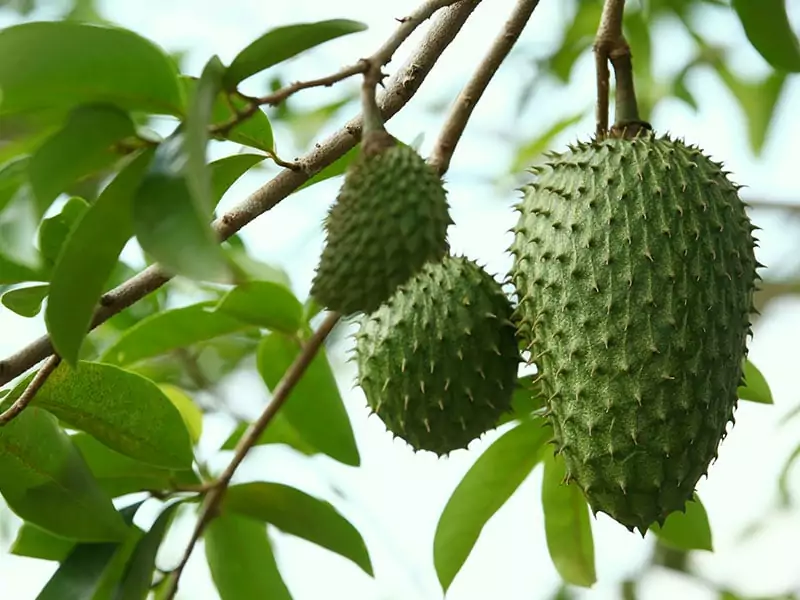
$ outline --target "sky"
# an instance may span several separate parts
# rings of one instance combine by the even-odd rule
[[[304,459],[281,447],[256,448],[237,474],[237,481],[257,479],[287,483],[334,503],[363,532],[377,572],[373,580],[347,561],[303,541],[272,531],[277,559],[288,586],[297,600],[324,598],[370,600],[434,600],[442,597],[432,564],[432,540],[439,514],[462,476],[497,434],[492,433],[446,459],[412,452],[401,440],[393,441],[377,418],[368,417],[362,392],[352,388],[354,372],[345,346],[330,352],[362,455],[362,466],[354,470],[324,458]],[[795,382],[797,341],[800,337],[800,300],[786,299],[774,303],[759,320],[749,354],[772,385],[775,407],[740,403],[735,426],[722,445],[719,459],[697,489],[711,517],[715,551],[691,556],[703,578],[746,595],[767,595],[800,588],[794,550],[800,534],[798,512],[774,513],[776,476],[800,436],[800,424],[779,426],[780,418],[799,403]],[[506,251],[515,217],[509,208],[518,198],[513,178],[497,179],[508,170],[514,147],[506,139],[534,138],[559,118],[592,107],[594,88],[592,56],[582,56],[568,88],[538,87],[529,108],[517,117],[514,106],[519,89],[533,74],[527,56],[555,44],[566,10],[557,0],[543,0],[522,38],[520,48],[501,69],[476,110],[446,178],[455,226],[450,230],[451,249],[487,264],[489,272],[504,273],[511,261]],[[206,0],[106,0],[101,9],[105,16],[146,36],[169,50],[187,50],[184,68],[195,76],[213,53],[228,63],[245,44],[274,26],[333,18],[354,18],[368,23],[368,31],[326,44],[324,49],[292,61],[283,72],[288,80],[325,75],[374,51],[395,28],[395,18],[412,12],[419,0],[318,2],[314,0],[274,3],[252,0],[213,2]],[[800,180],[797,175],[796,141],[800,136],[800,84],[791,80],[778,108],[776,123],[762,156],[755,158],[747,145],[745,123],[735,102],[714,76],[703,71],[688,83],[701,101],[697,114],[676,100],[663,103],[652,119],[655,128],[683,136],[726,164],[748,197],[800,203]],[[547,598],[560,583],[547,552],[539,495],[541,470],[536,471],[489,523],[447,596],[448,600]],[[389,131],[408,142],[422,134],[421,153],[430,152],[444,115],[430,107],[449,106],[512,8],[512,0],[484,1],[409,106],[387,124]],[[298,193],[247,227],[242,234],[254,253],[289,270],[298,296],[306,296],[323,241],[321,221],[341,182],[335,179]],[[653,546],[602,515],[593,521],[599,583],[578,596],[592,600],[619,598],[619,582],[637,573]],[[32,600],[57,565],[0,553],[0,574],[5,598]],[[736,20],[724,11],[709,11],[701,26],[711,39],[734,40],[733,67],[740,73],[757,78],[768,71],[762,60],[748,45]],[[698,582],[656,568],[641,579],[640,599],[712,600],[716,593]],[[758,259],[769,267],[784,264],[791,241],[781,222],[760,210],[752,218],[763,228]],[[0,354],[7,355],[45,331],[41,319],[26,320],[0,307]],[[268,396],[253,373],[235,378],[225,389],[226,400],[240,412],[256,417]],[[690,50],[683,34],[666,25],[658,29],[657,75],[674,71]],[[180,598],[203,600],[217,598],[199,546],[183,577]],[[190,532],[192,519],[183,519],[158,557],[160,566],[173,566]],[[244,176],[223,199],[222,209],[233,205],[265,182],[264,173]],[[207,456],[230,433],[231,421],[209,418],[203,451]],[[593,132],[592,111],[553,142],[556,150]],[[313,106],[335,98],[340,88],[311,90],[297,97],[299,104]],[[303,153],[280,128],[276,129],[279,152],[285,159]],[[744,528],[769,513],[764,530],[745,544],[739,539]],[[423,34],[424,27],[402,47],[387,69],[392,74]],[[344,112],[322,133],[323,137],[352,115]],[[143,509],[138,518],[145,527],[157,516]],[[212,467],[221,470],[229,456],[210,461]],[[791,489],[800,494],[800,473],[795,474]],[[246,82],[257,93],[263,80]],[[0,11],[0,27],[10,23]]]

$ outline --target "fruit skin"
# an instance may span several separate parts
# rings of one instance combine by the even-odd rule
[[[643,535],[654,522],[662,523],[669,513],[683,509],[717,452],[735,408],[750,327],[749,317],[757,275],[751,224],[734,185],[718,165],[697,149],[674,139],[647,134],[634,140],[613,138],[576,145],[563,155],[553,154],[546,166],[534,169],[538,179],[525,188],[513,244],[512,279],[520,299],[516,318],[520,333],[541,373],[557,450],[564,455],[568,477],[581,487],[595,514],[600,510],[632,530],[637,527]]]
[[[365,133],[360,156],[350,165],[340,192],[325,221],[326,243],[312,285],[311,294],[323,306],[346,315],[362,312],[369,313],[386,301],[399,285],[405,282],[427,262],[439,259],[448,253],[447,229],[452,222],[442,180],[415,150],[383,131]]]
[[[359,373],[359,382],[370,406],[392,433],[408,442],[416,450],[428,450],[440,455],[461,448],[495,426],[500,415],[509,409],[516,382],[520,356],[514,326],[510,320],[513,308],[501,285],[482,268],[467,258],[446,256],[441,262],[429,263],[374,313],[364,318],[356,338],[355,356]]]

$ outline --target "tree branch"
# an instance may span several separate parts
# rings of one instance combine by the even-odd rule
[[[10,422],[20,414],[28,405],[33,399],[35,395],[46,382],[48,378],[61,362],[60,357],[54,355],[50,357],[33,378],[18,399],[7,409],[0,416],[0,426],[4,426]]]
[[[211,128],[211,133],[217,135],[226,135],[233,127],[249,118],[258,111],[260,106],[267,105],[275,106],[286,100],[290,96],[302,90],[318,87],[327,87],[355,75],[367,73],[373,63],[378,69],[388,63],[401,45],[420,25],[437,11],[462,0],[428,0],[411,15],[398,20],[401,24],[394,33],[370,58],[361,60],[355,64],[346,67],[331,75],[303,82],[295,82],[265,96],[254,98],[241,95],[251,102],[244,110],[237,113],[231,120]]]
[[[489,51],[459,95],[440,134],[429,162],[441,176],[447,171],[454,151],[478,102],[500,66],[506,58],[523,31],[540,0],[519,0],[513,12],[505,24],[501,33],[494,41]]]
[[[340,130],[322,142],[298,161],[299,170],[284,169],[278,175],[212,224],[221,240],[225,240],[290,195],[315,174],[342,156],[359,142],[362,123],[360,116],[351,120]],[[385,120],[395,115],[415,94],[441,55],[453,40],[481,0],[460,0],[444,10],[431,26],[428,34],[414,53],[388,84],[379,101]],[[93,318],[92,329],[162,286],[171,278],[156,265],[152,265],[101,297],[100,304]],[[0,385],[6,384],[52,354],[53,349],[49,336],[43,336],[0,363]],[[399,28],[408,28],[405,21]]]
[[[206,493],[195,527],[180,562],[170,575],[170,579],[164,599],[171,600],[177,592],[180,577],[196,545],[208,525],[216,515],[224,495],[235,472],[250,450],[256,443],[266,428],[286,401],[290,393],[318,352],[325,340],[341,317],[338,313],[330,313],[317,330],[304,346],[300,355],[296,358],[274,390],[273,397],[258,419],[252,424],[239,441],[235,449],[233,458],[225,470],[213,483]]]

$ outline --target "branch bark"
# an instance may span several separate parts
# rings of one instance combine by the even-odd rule
[[[4,426],[10,422],[20,414],[28,405],[33,399],[35,395],[41,388],[55,369],[57,368],[61,361],[60,357],[54,355],[50,357],[33,378],[18,399],[0,415],[0,426]]]
[[[494,41],[489,51],[459,95],[440,134],[429,162],[441,176],[448,170],[451,158],[475,107],[497,71],[515,44],[540,0],[519,0],[513,12],[505,24],[501,33]]]
[[[207,491],[195,527],[179,564],[171,573],[164,599],[171,600],[177,592],[180,577],[197,543],[208,525],[216,515],[224,495],[236,470],[287,399],[290,393],[316,355],[327,337],[339,320],[341,315],[331,312],[305,345],[301,353],[289,368],[274,390],[273,398],[257,420],[252,424],[239,441],[235,449],[233,458],[224,471]]]
[[[360,114],[300,159],[298,169],[284,169],[269,182],[213,223],[220,240],[225,240],[290,195],[315,174],[342,156],[356,145],[360,138],[362,120]],[[481,0],[459,0],[445,8],[431,26],[427,35],[413,54],[389,82],[379,100],[384,119],[388,120],[407,104],[425,80],[433,67],[477,6]],[[164,285],[171,277],[153,264],[135,276],[102,296],[92,323],[92,329]],[[42,336],[16,353],[0,362],[0,385],[4,385],[51,355],[54,351],[49,336]],[[406,19],[397,31],[410,27]],[[437,7],[441,2],[426,3]],[[394,44],[387,42],[384,48]]]

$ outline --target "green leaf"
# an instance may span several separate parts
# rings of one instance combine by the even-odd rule
[[[229,247],[226,252],[233,263],[237,278],[237,281],[249,281],[253,280],[270,281],[280,284],[291,290],[291,281],[287,272],[283,269],[277,266],[255,259],[246,252],[245,248],[233,247]]]
[[[222,600],[240,600],[246,598],[268,598],[272,600],[291,600],[291,595],[281,577],[264,524],[249,518],[231,514],[224,514],[211,522],[204,535],[206,556],[213,581]]]
[[[553,140],[564,131],[581,121],[587,112],[585,110],[560,120],[554,124],[540,135],[527,143],[520,147],[510,169],[510,172],[517,173],[528,168],[547,151],[551,149]]]
[[[320,500],[289,486],[277,483],[253,482],[230,487],[223,501],[223,511],[230,511],[271,524],[284,532],[307,540],[351,560],[369,574],[373,575],[372,566],[365,542],[358,530],[335,509],[330,503]]]
[[[274,137],[270,121],[265,112],[259,109],[249,117],[224,133],[215,133],[215,139],[226,139],[233,142],[269,152],[274,151]],[[221,90],[217,96],[212,109],[212,126],[223,126],[231,123],[238,114],[248,109],[249,101],[234,93],[229,94]],[[198,83],[198,78],[187,76],[181,76],[181,80],[187,96],[191,97]]]
[[[177,77],[177,68],[170,58],[150,41],[129,30],[68,22],[29,22],[0,30],[0,56],[15,57],[0,64],[0,87],[3,91],[0,115],[47,109],[69,109],[78,105],[93,102],[113,103],[121,108],[163,114],[181,115],[183,100]]]
[[[291,392],[281,410],[286,419],[302,436],[307,442],[332,458],[347,465],[358,466],[360,459],[349,419],[340,395],[337,384],[323,348],[321,348]],[[273,391],[301,350],[300,341],[278,333],[270,333],[263,338],[257,351],[257,364],[259,372],[269,389]]]
[[[793,72],[800,72],[800,44],[793,30],[788,17],[785,0],[732,0],[732,5],[738,15],[748,39],[754,48],[760,53],[762,57],[776,69]]]
[[[71,112],[64,127],[41,145],[31,157],[29,168],[30,181],[41,211],[45,210],[59,194],[65,192],[69,186],[84,176],[90,175],[110,166],[123,156],[113,148],[116,143],[135,134],[134,125],[127,113],[111,105],[80,106]]]
[[[42,303],[48,292],[50,286],[46,285],[37,285],[13,289],[3,294],[0,298],[0,302],[10,310],[23,317],[31,318],[35,316],[40,312]]]
[[[95,479],[104,491],[111,497],[117,497],[132,493],[150,490],[169,490],[174,484],[197,485],[201,483],[194,471],[186,469],[174,470],[160,467],[130,458],[109,448],[86,433],[78,433],[71,436],[72,441],[81,453]]]
[[[203,216],[211,214],[214,204],[212,200],[211,175],[207,167],[206,153],[209,135],[208,128],[212,120],[212,111],[217,96],[221,89],[225,67],[217,56],[213,56],[206,64],[194,92],[190,98],[188,113],[185,123],[185,140],[186,161],[184,173],[198,213]]]
[[[774,404],[771,391],[767,382],[762,374],[750,360],[746,360],[744,365],[743,376],[745,384],[738,388],[738,397],[743,400],[766,404]]]
[[[214,207],[220,201],[227,190],[245,173],[251,168],[265,159],[265,155],[255,154],[237,154],[214,161],[209,164],[209,169],[211,173],[212,196]]]
[[[0,213],[4,209],[15,195],[17,191],[28,179],[28,169],[30,157],[26,155],[21,156],[17,155],[7,161],[0,154]],[[0,95],[0,104],[3,98]]]
[[[342,19],[330,20],[286,26],[273,29],[250,44],[239,53],[228,68],[224,78],[225,87],[231,91],[237,84],[247,78],[276,64],[282,62],[318,45],[342,36],[367,30],[365,23]]]
[[[288,421],[284,415],[279,412],[273,419],[270,424],[258,439],[255,445],[284,444],[307,456],[312,456],[320,452],[304,440],[300,434]],[[234,430],[221,447],[220,450],[233,450],[248,428],[248,424],[242,422]]]
[[[773,72],[760,82],[752,83],[744,81],[732,73],[723,62],[717,61],[714,65],[715,70],[737,100],[747,119],[748,133],[751,148],[756,156],[760,155],[770,130],[777,105],[784,88],[787,76],[785,72]]]
[[[781,504],[785,507],[791,506],[791,495],[789,485],[790,481],[789,478],[792,470],[795,464],[800,458],[800,444],[794,448],[794,449],[782,467],[778,480],[778,488]]]
[[[360,153],[360,144],[351,149],[334,162],[328,165],[318,172],[299,187],[296,192],[326,180],[335,177],[340,176],[345,174],[349,166],[357,157]]]
[[[130,365],[144,359],[156,356],[203,341],[246,329],[248,325],[239,320],[227,315],[213,310],[215,302],[203,302],[185,307],[164,311],[146,318],[127,330],[103,354],[100,360],[122,366]]]
[[[661,528],[657,524],[653,525],[651,529],[661,542],[679,550],[700,550],[713,551],[712,534],[706,511],[698,496],[695,494],[692,501],[687,502],[685,513],[674,512],[668,516]]]
[[[210,225],[210,199],[206,206],[195,200],[187,173],[188,147],[183,134],[178,132],[160,144],[150,169],[136,191],[133,203],[133,221],[134,231],[142,249],[166,270],[177,275],[182,275],[192,279],[225,283],[230,280],[230,271],[224,254],[219,245],[217,237]]]
[[[61,562],[67,557],[76,544],[75,540],[57,536],[29,522],[23,522],[17,533],[16,537],[8,553],[15,555]]]
[[[434,540],[434,562],[438,578],[444,591],[448,589],[470,554],[485,525],[513,494],[541,459],[540,449],[552,435],[540,419],[526,421],[504,433],[483,452],[462,479],[449,499],[439,519]]]
[[[38,600],[111,600],[111,593],[122,573],[138,541],[144,533],[138,528],[131,528],[125,540],[121,543],[107,543],[77,544],[60,566],[37,597]],[[130,507],[122,510],[126,522],[130,524],[142,501]]]
[[[127,535],[127,528],[107,495],[101,490],[78,451],[53,415],[35,406],[31,406],[0,430],[0,491],[11,510],[21,518],[57,535],[87,542],[120,541]],[[7,408],[13,400],[6,396],[2,407]],[[29,379],[20,383],[25,386]]]
[[[160,384],[159,387],[179,411],[186,427],[194,444],[198,443],[201,437],[203,428],[203,413],[186,392],[178,387],[170,384]]]
[[[228,314],[248,323],[264,328],[289,334],[294,334],[300,329],[303,323],[303,308],[300,302],[288,288],[280,284],[269,281],[250,281],[241,284],[227,292],[216,307],[216,311]]]
[[[0,285],[13,284],[31,281],[41,281],[42,275],[39,271],[28,266],[17,262],[12,258],[7,256],[0,250]]]
[[[43,220],[39,229],[39,247],[41,255],[46,267],[51,269],[55,264],[70,233],[89,208],[90,206],[85,200],[79,197],[71,197],[64,205],[57,215]]]
[[[591,587],[596,581],[594,546],[588,506],[582,493],[574,483],[563,484],[566,474],[563,458],[553,456],[551,449],[545,449],[543,453],[544,471],[542,487],[542,500],[548,549],[555,568],[565,582],[576,586]]]
[[[533,383],[538,375],[531,375],[518,379],[516,387],[512,397],[511,409],[501,416],[496,425],[499,426],[516,419],[524,419],[530,417],[534,412],[543,408],[544,404],[544,395],[539,383]]]
[[[116,589],[113,600],[146,600],[150,591],[157,553],[175,515],[176,509],[183,503],[179,501],[170,505],[163,510],[150,529],[138,542],[128,563],[124,573]]]
[[[112,449],[143,462],[168,468],[185,469],[191,468],[193,458],[189,434],[178,410],[154,383],[138,375],[109,364],[80,361],[75,368],[63,363],[53,372],[36,395],[31,404],[45,409],[63,421],[91,435]],[[20,384],[4,401],[11,402],[21,395],[24,387]]]
[[[147,150],[135,157],[104,190],[83,216],[68,236],[55,265],[51,279],[49,299],[45,313],[45,321],[55,349],[64,360],[73,365],[77,363],[83,341],[89,330],[96,304],[123,248],[133,233],[130,215],[130,203],[137,185],[152,157],[152,151]]]

